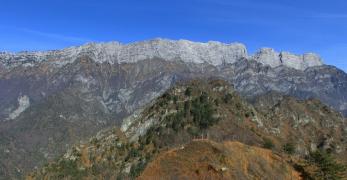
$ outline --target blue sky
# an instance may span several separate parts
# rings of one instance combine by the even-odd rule
[[[251,53],[262,47],[272,47],[279,51],[284,50],[296,53],[311,52],[319,53],[327,64],[332,64],[347,71],[347,1],[343,0],[234,0],[129,0],[120,1],[114,0],[26,0],[0,0],[0,51],[42,50],[63,48],[69,46],[83,44],[90,41],[119,41],[124,43],[160,37],[174,39],[186,39],[196,41],[204,41],[215,40],[228,43],[237,41],[246,44]]]

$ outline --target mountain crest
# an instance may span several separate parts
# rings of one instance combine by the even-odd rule
[[[324,65],[318,55],[312,53],[308,53],[303,55],[296,55],[285,52],[278,53],[269,48],[263,48],[253,56],[248,56],[247,50],[245,45],[240,43],[234,43],[228,44],[215,41],[210,41],[206,43],[198,42],[194,42],[187,40],[171,40],[158,38],[150,40],[126,44],[122,44],[118,42],[98,43],[90,43],[80,46],[67,48],[62,50],[31,52],[7,53],[4,52],[0,53],[0,63],[6,67],[27,66],[34,66],[38,63],[45,62],[59,67],[72,62],[82,55],[90,55],[94,61],[100,63],[107,62],[111,64],[130,63],[135,63],[146,59],[159,58],[169,61],[182,61],[186,63],[195,63],[199,64],[206,63],[216,66],[226,64],[231,64],[246,59],[251,60],[255,60],[261,63],[275,67],[282,65],[300,70],[304,70],[309,67]]]

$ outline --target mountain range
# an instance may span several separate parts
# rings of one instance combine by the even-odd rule
[[[207,79],[211,78],[225,80],[243,99],[252,104],[259,102],[259,98],[271,93],[280,96],[291,96],[300,100],[316,99],[338,112],[333,116],[347,115],[347,74],[336,67],[325,65],[319,55],[308,53],[301,55],[296,55],[286,52],[277,52],[270,48],[263,48],[253,55],[248,55],[245,45],[238,43],[226,44],[212,41],[204,43],[181,40],[154,39],[147,41],[125,44],[116,42],[106,43],[91,43],[77,47],[72,47],[61,50],[38,52],[0,53],[0,164],[0,176],[5,178],[20,178],[25,174],[60,156],[74,144],[81,143],[101,130],[111,126],[124,127],[128,117],[133,117],[143,108],[150,104],[178,82],[201,78]],[[310,121],[305,112],[302,116],[293,114],[293,120],[299,127],[302,121]],[[278,102],[268,97],[264,102]],[[280,116],[270,117],[275,123]],[[276,128],[270,130],[277,132]]]

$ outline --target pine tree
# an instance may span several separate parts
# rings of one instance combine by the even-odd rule
[[[347,178],[345,173],[346,171],[346,166],[341,164],[337,162],[336,161],[332,155],[324,151],[323,151],[317,150],[319,151],[312,152],[309,157],[309,162],[317,167],[316,171],[314,173],[314,178],[316,179],[329,180],[337,180],[345,178]]]

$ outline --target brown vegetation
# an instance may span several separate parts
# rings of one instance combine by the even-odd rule
[[[272,153],[272,151],[260,148],[245,145],[239,142],[228,141],[223,143],[218,143],[207,140],[202,140],[200,141],[194,141],[181,148],[170,150],[162,153],[154,160],[147,167],[139,178],[140,180],[149,179],[281,179],[286,180],[301,179],[300,174],[296,171],[281,157]]]

